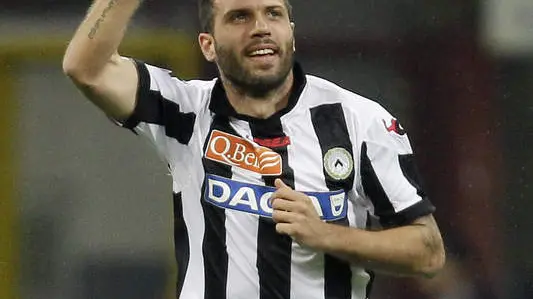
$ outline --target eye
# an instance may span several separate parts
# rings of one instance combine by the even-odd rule
[[[283,12],[281,10],[277,9],[269,9],[267,13],[268,16],[274,18],[278,18],[283,16]]]
[[[235,23],[243,23],[247,21],[248,19],[248,14],[245,12],[236,12],[231,15],[230,20]]]

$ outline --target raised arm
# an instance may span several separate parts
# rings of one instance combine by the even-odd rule
[[[64,56],[63,63],[63,69],[85,96],[111,117],[118,120],[125,120],[134,110],[138,78],[134,63],[129,59],[120,56],[117,50],[123,38],[129,23],[141,0],[95,0],[84,20],[80,25],[72,39]]]

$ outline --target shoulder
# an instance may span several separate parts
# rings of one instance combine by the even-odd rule
[[[328,80],[312,75],[307,75],[307,94],[306,104],[310,107],[331,104],[341,104],[346,117],[356,122],[360,126],[367,128],[377,123],[380,123],[384,120],[389,120],[394,117],[380,104],[373,100],[346,89]]]
[[[200,91],[208,91],[212,89],[217,79],[206,80],[194,79],[190,80],[184,79],[174,73],[173,71],[163,68],[147,64],[144,65],[144,66],[148,72],[150,81],[150,85],[152,88],[157,87],[165,84],[172,85],[179,87],[193,89]],[[142,70],[138,72],[142,73]]]
[[[191,106],[194,111],[199,112],[203,111],[207,111],[211,99],[211,95],[217,79],[207,80],[200,80],[196,79],[192,80],[181,80],[176,78],[175,80],[179,80],[182,90],[186,94],[185,98],[187,98],[186,102]]]
[[[194,80],[184,80],[176,79],[179,80],[184,84],[191,88],[195,89],[199,92],[204,93],[211,93],[212,90],[216,82],[216,79],[208,80],[192,79]]]
[[[205,80],[195,79],[191,80],[183,79],[169,70],[155,66],[145,64],[143,65],[138,65],[139,70],[140,92],[144,93],[160,95],[164,99],[176,103],[184,110],[189,111],[194,111],[198,112],[204,109],[208,104],[212,90],[217,79]]]
[[[139,76],[139,80],[152,90],[160,90],[162,91],[166,89],[174,91],[178,91],[180,90],[194,92],[199,95],[206,92],[210,92],[214,85],[216,80],[215,79],[207,80],[200,80],[196,79],[192,80],[187,80],[170,70],[138,61],[135,61]]]

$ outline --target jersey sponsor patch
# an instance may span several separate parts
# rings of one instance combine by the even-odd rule
[[[271,218],[273,210],[271,204],[271,196],[277,190],[273,187],[250,184],[236,181],[213,175],[207,175],[205,187],[205,200],[210,203],[221,208],[230,209]],[[326,221],[333,221],[345,218],[347,215],[347,200],[346,193],[341,190],[339,191],[315,192],[304,192],[311,200],[319,216]]]
[[[258,173],[264,176],[280,176],[282,169],[281,156],[267,147],[263,147],[241,137],[236,136],[217,130],[213,130],[210,137],[205,155],[206,158],[232,166],[236,166],[244,169]]]

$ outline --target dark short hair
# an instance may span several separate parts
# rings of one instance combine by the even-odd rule
[[[199,19],[202,32],[212,33],[214,24],[214,5],[213,0],[198,0]],[[284,0],[287,9],[289,13],[289,19],[292,19],[292,7],[289,0]]]

